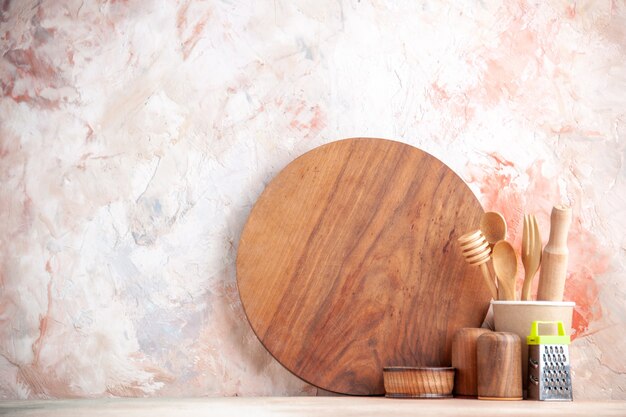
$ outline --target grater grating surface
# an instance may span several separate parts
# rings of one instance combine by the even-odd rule
[[[531,345],[529,348],[529,376],[528,395],[529,399],[545,401],[573,401],[573,396],[572,389],[568,345]]]
[[[569,352],[570,337],[566,335],[562,322],[550,322],[534,321],[531,326],[531,331],[527,339],[529,351],[528,375],[529,379],[528,390],[528,398],[543,401],[573,401],[573,396]],[[552,324],[557,324],[557,334],[539,334],[539,324],[543,325]]]

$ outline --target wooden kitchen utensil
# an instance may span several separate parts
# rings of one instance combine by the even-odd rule
[[[488,243],[480,230],[476,230],[463,235],[458,240],[462,254],[468,264],[479,266],[483,275],[484,282],[492,295],[493,299],[498,299],[498,290],[489,271],[486,263],[489,262],[491,250]]]
[[[505,240],[507,235],[507,224],[502,214],[497,212],[485,212],[481,218],[480,229],[486,240],[492,247],[497,242],[501,240]]]
[[[266,348],[280,363],[300,378],[324,390],[348,394],[384,394],[382,367],[389,365],[450,366],[452,336],[461,327],[479,327],[489,306],[490,293],[480,282],[479,271],[467,264],[452,249],[459,232],[479,223],[483,210],[470,188],[449,168],[431,155],[409,145],[389,140],[358,138],[329,143],[302,155],[287,166],[267,185],[251,212],[239,242],[237,262],[237,283],[243,307],[253,330]]]
[[[484,400],[522,400],[523,395],[521,373],[522,369],[521,354],[521,340],[517,334],[505,332],[489,332],[479,337],[477,341],[477,361],[478,377],[477,381],[478,398]]]
[[[554,207],[551,214],[550,237],[543,251],[539,282],[538,287],[537,300],[562,301],[567,271],[568,257],[567,237],[572,217],[571,208],[560,205]]]
[[[533,280],[541,261],[542,251],[542,243],[538,225],[534,215],[525,215],[523,225],[522,248],[521,258],[524,266],[525,276],[520,300],[527,301],[531,300],[531,292]]]
[[[452,345],[452,367],[456,369],[454,385],[454,392],[456,396],[477,397],[477,356],[476,345],[478,337],[491,331],[489,329],[481,328],[464,328],[456,332],[453,338]]]
[[[511,244],[505,240],[501,240],[494,245],[492,256],[493,265],[498,281],[498,286],[499,292],[504,298],[501,299],[512,301],[516,299],[515,294],[515,279],[517,271],[517,258],[514,250]]]
[[[498,212],[485,212],[481,218],[480,229],[485,238],[488,242],[490,247],[492,250],[495,243],[501,240],[505,240],[507,235],[507,225],[504,216]],[[504,299],[505,295],[500,293],[504,290],[498,287],[498,295],[497,299]]]

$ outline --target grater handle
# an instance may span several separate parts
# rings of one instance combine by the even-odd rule
[[[558,335],[561,336],[565,336],[565,328],[562,321],[548,321],[536,320],[538,321],[533,321],[533,324],[531,324],[530,329],[530,335],[533,336],[539,336],[539,325],[542,324],[556,324],[558,329]]]
[[[533,321],[531,325],[531,331],[530,335],[533,336],[539,336],[539,331],[538,329],[540,324],[556,324],[558,329],[558,336],[563,336],[567,335],[565,333],[564,326],[562,321]]]
[[[531,325],[531,331],[529,336],[527,336],[527,345],[548,344],[570,344],[570,337],[565,334],[564,326],[562,321],[533,321]],[[557,335],[539,335],[539,324],[557,324]]]

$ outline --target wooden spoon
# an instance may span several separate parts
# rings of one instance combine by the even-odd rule
[[[505,219],[501,213],[495,212],[486,212],[481,216],[480,229],[487,241],[492,246],[498,241],[506,239],[507,231],[507,227]]]
[[[491,250],[488,243],[480,230],[475,230],[457,238],[464,257],[467,262],[472,265],[476,265],[480,266],[484,279],[491,293],[494,300],[496,300],[498,294],[496,286],[486,264],[489,260]]]
[[[495,244],[492,253],[493,266],[497,276],[498,282],[498,287],[504,300],[515,300],[515,279],[517,271],[517,258],[514,250],[511,244],[505,240],[501,240]]]

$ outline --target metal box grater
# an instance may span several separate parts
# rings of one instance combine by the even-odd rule
[[[572,401],[573,397],[568,346],[571,338],[565,334],[562,322],[548,322],[534,321],[531,327],[531,333],[527,338],[529,352],[528,377],[529,375],[528,394],[529,399],[544,401]],[[539,335],[539,324],[557,324],[558,330],[558,335]]]

